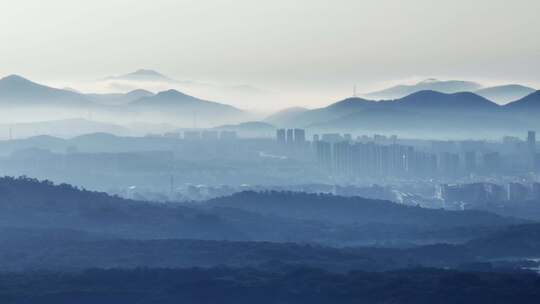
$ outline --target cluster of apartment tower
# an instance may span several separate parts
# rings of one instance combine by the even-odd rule
[[[420,178],[443,177],[454,178],[464,175],[476,173],[487,174],[499,173],[505,161],[499,151],[485,151],[481,152],[473,149],[457,152],[442,148],[438,149],[436,141],[430,149],[399,144],[396,136],[387,137],[378,135],[371,137],[360,137],[354,140],[350,134],[343,134],[334,133],[330,134],[314,135],[311,143],[306,142],[306,132],[302,129],[279,129],[277,133],[277,141],[283,144],[294,144],[310,148],[311,154],[319,167],[330,175],[349,177],[372,177],[383,178],[387,177],[404,178]],[[540,158],[536,152],[536,141],[534,132],[529,132],[527,140],[528,150],[527,156],[531,155],[531,167],[535,166]]]

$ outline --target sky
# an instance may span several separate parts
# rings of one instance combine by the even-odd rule
[[[261,99],[255,107],[318,106],[351,95],[354,84],[363,93],[394,83],[414,81],[429,77],[474,80],[489,84],[516,82],[540,88],[540,0],[458,0],[450,1],[428,0],[282,0],[263,1],[243,0],[83,0],[0,0],[0,75],[19,74],[36,81],[77,86],[106,76],[123,74],[141,68],[153,69],[176,79],[228,85],[247,84],[269,92],[276,98]]]

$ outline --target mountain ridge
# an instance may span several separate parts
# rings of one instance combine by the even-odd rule
[[[25,103],[21,105],[30,105],[43,104],[52,102],[64,105],[92,105],[92,103],[85,95],[68,90],[59,89],[39,84],[21,76],[13,74],[0,79],[0,100],[5,103],[9,102],[20,101]]]
[[[507,104],[503,107],[513,110],[524,111],[526,112],[530,110],[536,110],[534,111],[540,110],[540,90],[538,90],[520,99]]]
[[[366,97],[372,99],[379,99],[384,100],[401,98],[419,91],[428,90],[438,91],[442,93],[454,93],[466,91],[475,91],[482,88],[482,85],[475,82],[456,80],[446,80],[442,81],[434,78],[430,78],[411,85],[397,85],[381,90],[365,94]]]
[[[500,104],[506,104],[520,99],[534,92],[536,90],[530,87],[517,84],[509,84],[505,85],[501,85],[484,88],[473,92],[485,98]]]

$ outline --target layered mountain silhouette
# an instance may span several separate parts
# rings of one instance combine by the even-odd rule
[[[208,125],[211,121],[214,125],[242,121],[243,111],[232,106],[216,102],[201,99],[188,95],[176,90],[163,91],[156,94],[146,90],[139,89],[126,93],[96,94],[84,94],[71,90],[54,88],[35,83],[16,74],[0,79],[0,102],[3,106],[12,108],[29,107],[39,107],[48,111],[45,115],[51,120],[90,116],[94,114],[109,117],[131,117],[135,112],[144,122],[158,114],[166,121],[190,122],[195,118],[200,120],[202,124]],[[147,70],[141,70],[127,75],[132,78],[162,78],[159,73]],[[67,115],[55,117],[56,108],[69,108],[71,117],[62,111],[56,113]]]
[[[395,108],[405,108],[409,110],[426,111],[490,111],[498,108],[498,105],[485,98],[470,92],[464,92],[449,94],[442,93],[435,91],[420,91],[397,100],[393,103],[383,103],[387,106],[392,106]]]
[[[285,120],[291,117],[294,117],[301,113],[308,111],[309,109],[302,107],[290,107],[292,108],[287,108],[274,113],[266,118],[265,121],[271,123],[275,121],[280,121]]]
[[[318,122],[330,121],[352,113],[378,106],[377,102],[360,98],[353,97],[335,103],[323,108],[308,110],[281,116],[277,116],[272,120],[276,125],[281,126],[295,127],[300,126],[308,126]]]
[[[517,84],[510,84],[488,87],[484,87],[480,84],[473,82],[457,80],[453,80],[443,81],[435,79],[428,79],[412,85],[398,85],[379,91],[366,94],[366,98],[379,100],[394,99],[398,99],[417,92],[426,90],[446,93],[471,92],[497,103],[503,104],[520,99],[536,91],[533,88]]]
[[[291,115],[287,116],[282,119],[275,119],[276,123],[286,124],[298,121],[307,124],[319,122],[339,118],[356,112],[369,110],[376,111],[402,111],[426,113],[451,112],[464,112],[469,113],[473,111],[489,112],[499,110],[500,106],[484,98],[473,93],[464,92],[460,93],[447,94],[434,91],[420,91],[399,99],[376,101],[355,97],[345,99],[332,104],[327,107],[299,112],[295,115]]]
[[[423,87],[432,87],[438,90],[420,90],[400,98],[375,101],[358,97],[348,98],[319,109],[290,108],[270,116],[264,121],[278,127],[301,127],[328,130],[388,130],[395,129],[413,131],[442,128],[452,132],[458,131],[485,130],[483,131],[503,130],[504,125],[510,125],[509,131],[523,132],[523,130],[540,127],[533,114],[537,114],[540,107],[540,94],[536,91],[520,99],[501,106],[478,94],[469,92],[444,93],[439,90],[449,91],[477,88],[478,84],[459,81],[446,81],[428,80],[415,85],[414,90]],[[0,79],[0,103],[6,107],[39,107],[53,110],[58,107],[76,109],[72,116],[54,117],[46,117],[51,120],[78,117],[89,117],[94,113],[111,117],[132,117],[136,115],[143,121],[159,116],[165,122],[186,126],[198,123],[205,126],[211,126],[249,121],[255,117],[235,107],[225,104],[198,98],[176,90],[163,91],[156,94],[143,90],[136,90],[123,94],[83,94],[73,90],[54,88],[35,83],[16,74]],[[483,89],[479,92],[485,95],[509,96],[522,94],[533,89],[516,85],[508,85]],[[148,70],[139,70],[123,78],[154,79],[166,77],[154,71]]]
[[[444,130],[450,133],[477,131],[487,132],[498,131],[520,132],[534,126],[535,123],[510,113],[509,108],[519,108],[521,103],[534,103],[535,98],[533,93],[524,101],[517,101],[518,105],[501,106],[479,95],[468,92],[462,92],[449,94],[433,91],[420,91],[398,99],[377,101],[354,97],[343,100],[322,108],[304,111],[294,115],[289,115],[273,121],[278,126],[292,126],[309,128],[314,130],[327,131],[359,130],[370,131],[377,131],[430,132],[434,130]]]
[[[482,88],[480,84],[473,82],[457,80],[453,80],[443,81],[435,79],[427,79],[412,85],[398,85],[382,90],[366,94],[365,97],[372,99],[395,99],[403,97],[419,91],[428,90],[436,91],[444,93],[470,92],[478,90]]]
[[[516,101],[509,103],[504,107],[511,110],[515,110],[532,114],[538,114],[538,111],[540,111],[540,90],[532,93]]]
[[[141,98],[130,103],[128,106],[131,110],[142,111],[148,113],[157,113],[173,115],[179,119],[190,120],[200,119],[218,121],[226,121],[232,119],[238,118],[245,113],[241,110],[229,105],[201,99],[188,95],[176,90],[166,90],[155,95]]]
[[[479,90],[475,92],[477,94],[483,97],[498,103],[503,104],[510,102],[515,101],[528,95],[536,91],[535,89],[526,86],[515,84],[511,84],[507,85],[504,85],[485,88]]]
[[[76,106],[91,105],[92,103],[87,97],[82,94],[68,90],[59,89],[46,86],[36,83],[17,75],[11,75],[0,79],[0,102],[4,105],[16,106],[37,105],[51,105]]]
[[[120,93],[98,94],[85,94],[89,99],[97,103],[105,105],[124,105],[144,97],[154,96],[154,93],[146,90],[141,89],[137,89],[126,93]]]

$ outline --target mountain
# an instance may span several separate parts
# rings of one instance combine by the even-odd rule
[[[407,206],[388,201],[369,199],[358,197],[346,197],[305,193],[276,192],[270,191],[262,193],[246,191],[229,196],[213,199],[203,203],[215,207],[222,207],[235,208],[255,213],[299,220],[320,221],[338,224],[348,224],[365,225],[373,224],[412,225],[443,228],[473,226],[502,226],[526,222],[519,220],[511,219],[480,211],[462,211],[458,212]]]
[[[304,127],[315,123],[333,120],[348,114],[362,110],[376,107],[381,104],[377,102],[356,97],[352,97],[334,103],[326,107],[309,110],[299,110],[286,112],[281,114],[277,113],[267,121],[271,121],[276,125],[282,127],[296,127],[300,126]]]
[[[306,127],[338,124],[342,126],[348,125],[349,129],[367,128],[371,130],[387,125],[384,129],[395,128],[395,124],[405,118],[408,122],[400,127],[402,128],[412,124],[418,127],[426,127],[431,120],[447,122],[445,118],[438,115],[458,114],[462,116],[479,115],[490,115],[501,111],[500,106],[476,94],[466,92],[447,94],[434,91],[419,91],[402,98],[393,100],[374,101],[356,97],[345,99],[322,108],[304,111],[284,116],[274,122],[281,126],[299,126]]]
[[[139,70],[126,74],[118,76],[114,76],[106,78],[108,80],[116,80],[137,81],[152,81],[171,82],[175,82],[174,80],[156,71],[147,69],[139,69]]]
[[[171,115],[191,122],[195,119],[199,119],[202,121],[209,121],[216,123],[233,119],[236,120],[244,116],[244,112],[232,106],[220,103],[204,100],[188,95],[176,90],[168,90],[149,97],[144,97],[130,103],[128,106],[132,109],[149,113],[154,113],[164,115]]]
[[[412,85],[398,85],[379,91],[366,94],[365,97],[372,99],[398,99],[419,91],[427,90],[436,91],[443,93],[453,93],[471,91],[477,91],[483,87],[479,84],[474,82],[455,80],[442,81],[435,79],[427,79]]]
[[[504,85],[485,88],[473,92],[485,98],[496,102],[500,104],[505,104],[522,98],[536,91],[530,87],[515,84],[511,84],[507,85]]]
[[[537,304],[540,300],[538,276],[530,271],[509,270],[497,272],[490,269],[484,271],[423,268],[411,265],[407,268],[388,272],[353,271],[338,273],[307,266],[302,262],[290,265],[282,264],[275,260],[266,264],[268,269],[255,269],[251,267],[216,267],[182,268],[168,266],[168,260],[155,259],[157,254],[143,256],[157,266],[151,267],[134,267],[126,263],[115,264],[112,257],[106,267],[73,272],[47,271],[7,271],[3,273],[0,287],[5,304],[91,303],[110,304],[124,303],[155,304],[184,303],[227,303],[244,304],[249,303],[270,304],[283,303],[306,304],[364,304],[386,303],[401,304],[410,303],[423,304],[427,303],[448,304],[462,303],[491,304]],[[57,251],[59,256],[65,260],[72,252]],[[7,262],[20,259],[20,254],[16,251],[11,259],[6,258]],[[377,264],[385,261],[363,260],[364,264]],[[41,260],[37,257],[32,265],[35,269]],[[247,252],[245,260],[252,257]],[[222,247],[215,246],[218,253]],[[138,256],[126,250],[131,256]],[[156,253],[163,250],[158,247]]]
[[[532,93],[520,99],[510,103],[504,106],[506,108],[513,111],[519,111],[523,112],[536,111],[540,110],[540,90]]]
[[[439,112],[420,112],[391,109],[372,109],[356,112],[331,120],[312,124],[306,127],[313,132],[357,132],[362,134],[382,132],[388,134],[395,134],[401,136],[414,136],[420,138],[433,138],[434,131],[440,136],[455,138],[469,138],[473,130],[476,137],[492,137],[496,134],[517,134],[529,128],[529,124],[513,116],[494,113],[490,115],[484,115],[480,113]],[[506,122],[501,125],[501,121]]]
[[[28,178],[15,178],[5,177],[0,179],[0,190],[2,194],[0,201],[0,223],[4,226],[16,226],[22,228],[38,229],[42,228],[79,230],[84,232],[127,237],[150,238],[169,238],[224,239],[231,238],[241,239],[245,237],[244,233],[225,221],[217,215],[193,208],[168,206],[162,204],[127,200],[101,193],[77,189],[67,184],[55,185],[48,181],[40,181]]]
[[[146,90],[141,89],[137,89],[129,92],[123,95],[127,98],[133,101],[141,98],[146,97],[152,96],[155,94],[151,92]]]
[[[92,105],[92,103],[82,94],[68,90],[59,89],[41,85],[17,75],[11,75],[0,79],[0,103],[12,106],[31,105],[49,105],[56,104],[66,106],[75,106]]]
[[[447,94],[436,91],[420,91],[394,101],[394,103],[397,107],[409,110],[424,111],[464,111],[465,113],[471,111],[488,111],[498,109],[498,105],[490,101],[485,98],[470,92],[463,92]],[[391,105],[390,103],[386,103],[386,105]]]
[[[303,113],[307,111],[309,111],[309,109],[302,107],[290,107],[292,108],[287,108],[274,113],[263,120],[270,123],[278,123],[281,121],[287,120],[298,115],[298,114]]]
[[[300,193],[261,193],[249,192],[195,204],[191,203],[165,204],[123,199],[103,193],[78,189],[67,184],[55,185],[48,181],[40,181],[24,177],[20,178],[0,177],[0,226],[30,229],[69,229],[92,233],[104,234],[122,238],[158,239],[169,238],[185,238],[215,240],[253,240],[311,242],[338,244],[399,240],[411,242],[423,239],[427,234],[431,240],[468,240],[488,230],[515,224],[526,223],[526,221],[507,218],[481,211],[448,211],[411,207],[384,201]],[[43,161],[55,156],[43,155]]]
[[[151,92],[146,90],[141,89],[137,89],[126,93],[120,93],[98,94],[86,94],[87,97],[94,102],[104,105],[124,105],[144,97],[149,97],[155,94]]]
[[[537,94],[532,94],[521,101],[506,106],[502,106],[474,93],[468,92],[461,92],[449,94],[432,91],[419,91],[399,99],[375,101],[355,97],[342,100],[322,108],[309,110],[289,115],[273,123],[279,127],[299,127],[306,128],[315,133],[334,132],[362,132],[375,133],[380,132],[394,134],[401,136],[419,136],[423,138],[433,138],[433,132],[439,132],[439,135],[451,138],[469,137],[471,131],[475,132],[475,136],[490,138],[497,137],[503,134],[518,134],[524,130],[538,128],[540,125],[535,115],[527,115],[527,113],[539,113],[527,111],[533,108],[535,104],[540,104]],[[516,116],[514,112],[521,108],[525,109]],[[520,106],[521,102],[528,104]]]

